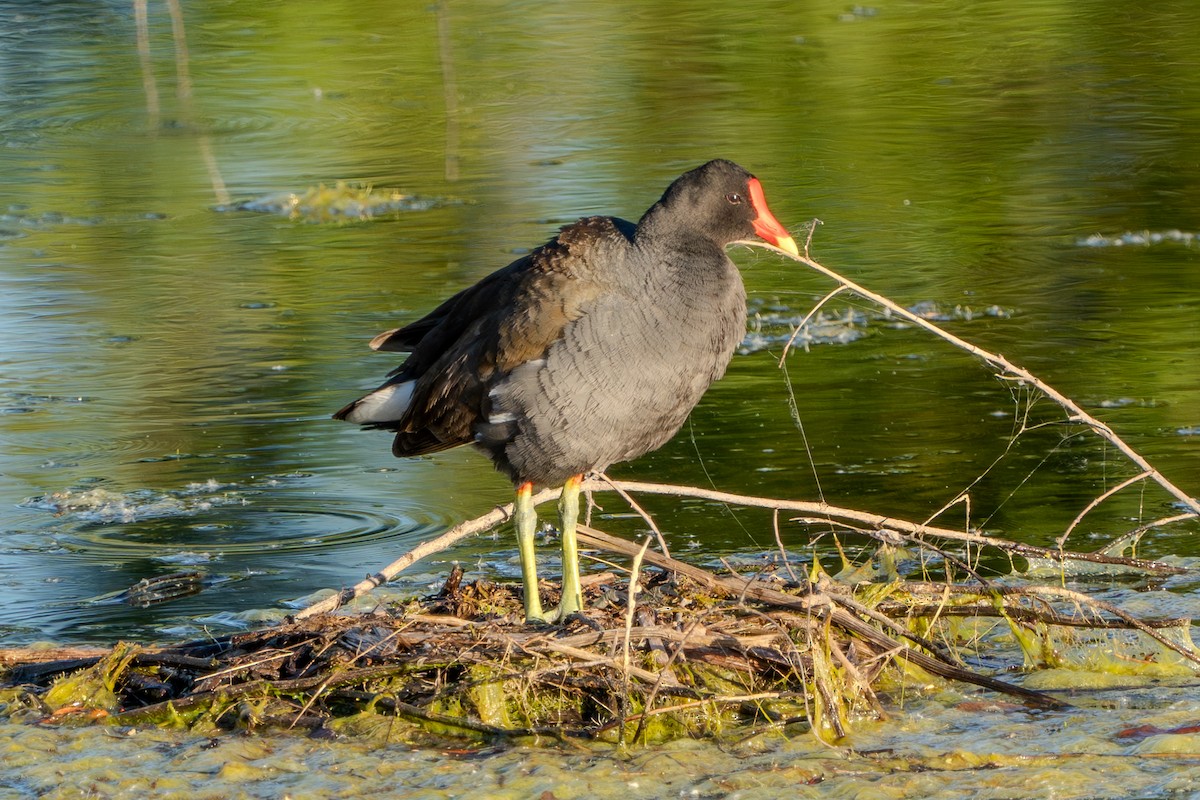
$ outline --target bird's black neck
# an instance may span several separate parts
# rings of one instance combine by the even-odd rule
[[[687,225],[687,221],[660,200],[646,212],[638,222],[633,239],[638,247],[648,250],[656,250],[695,255],[704,255],[724,252],[724,247],[712,239],[709,234],[696,227]]]

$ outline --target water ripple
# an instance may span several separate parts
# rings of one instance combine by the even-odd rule
[[[64,520],[51,532],[58,547],[103,562],[148,558],[164,563],[200,563],[264,552],[282,553],[341,549],[431,533],[446,527],[451,520],[427,508],[410,506],[399,512],[347,507],[340,498],[309,495],[298,497],[275,498],[261,490],[210,481],[168,493],[145,489],[118,493],[102,488],[70,490],[28,499],[21,506],[53,512]]]

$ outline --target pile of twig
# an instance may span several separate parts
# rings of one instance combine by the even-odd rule
[[[880,674],[891,665],[892,681],[926,683],[933,675],[982,687],[1035,707],[1062,707],[1062,700],[990,677],[965,666],[958,650],[933,639],[932,619],[1005,615],[1011,625],[1122,627],[1158,635],[1161,628],[1181,621],[1139,622],[1112,608],[1089,607],[1086,615],[1053,608],[1055,601],[1079,607],[1079,596],[1038,595],[1036,607],[1018,605],[1029,593],[1009,592],[1013,602],[996,605],[985,588],[964,586],[935,595],[926,582],[897,587],[882,604],[867,605],[848,587],[827,579],[786,581],[777,574],[718,575],[585,527],[580,536],[585,547],[626,555],[634,561],[633,586],[608,572],[590,576],[584,589],[589,613],[556,627],[524,625],[517,591],[483,581],[463,584],[456,568],[438,596],[360,616],[309,614],[272,629],[166,648],[117,647],[110,651],[12,666],[6,674],[8,707],[37,720],[98,719],[121,725],[183,725],[197,730],[270,727],[308,730],[315,735],[373,734],[425,743],[451,737],[576,737],[645,742],[734,731],[739,735],[797,725],[836,740],[856,715],[884,716],[878,693]]]
[[[520,598],[506,588],[478,582],[449,588],[426,605],[353,617],[320,615],[259,632],[163,649],[120,647],[101,655],[21,665],[8,671],[8,683],[24,688],[23,703],[31,717],[46,721],[85,717],[122,725],[183,724],[194,729],[299,728],[321,733],[367,732],[389,717],[388,736],[426,743],[435,737],[578,737],[656,741],[683,735],[700,736],[748,724],[775,727],[816,723],[837,737],[854,711],[883,713],[870,685],[895,642],[871,629],[867,638],[847,639],[820,621],[841,613],[812,594],[793,595],[763,586],[736,588],[709,574],[704,585],[660,573],[645,589],[646,602],[627,607],[628,587],[589,582],[590,616],[561,627],[538,629],[520,623]],[[1059,705],[1054,699],[981,677],[980,682],[1038,705]],[[769,600],[720,600],[735,590]],[[940,671],[955,672],[953,665],[931,658]]]

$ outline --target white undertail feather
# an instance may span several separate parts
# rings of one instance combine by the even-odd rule
[[[378,424],[397,421],[403,417],[411,402],[414,388],[414,381],[406,381],[401,383],[386,386],[358,400],[354,407],[345,417],[346,421],[358,424]]]

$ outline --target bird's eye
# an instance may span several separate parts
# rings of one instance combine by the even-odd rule
[[[742,197],[739,193],[733,192],[726,195],[726,199],[729,203],[734,204],[740,204],[744,201]]]

